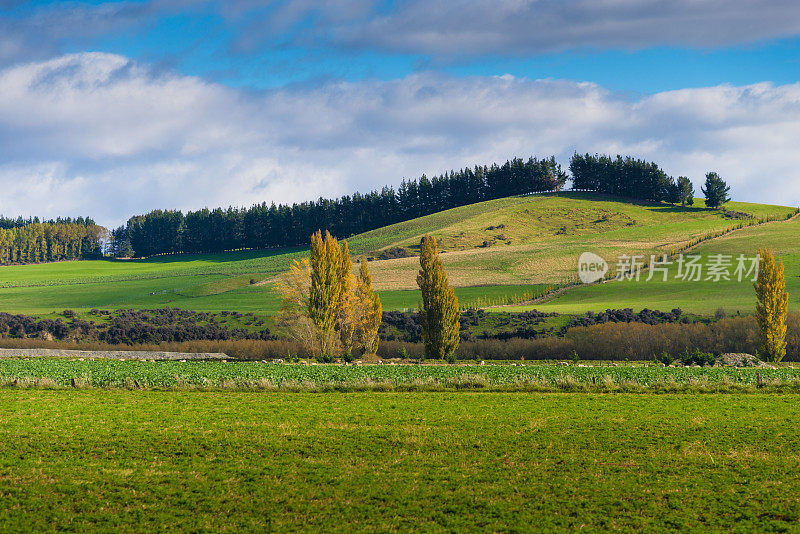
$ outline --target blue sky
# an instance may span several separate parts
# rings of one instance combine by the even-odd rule
[[[688,174],[698,186],[706,170],[722,172],[742,200],[800,203],[799,165],[793,139],[800,135],[800,3],[787,0],[623,0],[369,1],[148,0],[120,2],[57,2],[0,0],[0,184],[6,191],[0,203],[3,214],[67,215],[85,212],[113,225],[136,213],[157,208],[189,208],[268,201],[287,202],[370,189],[411,176],[519,156],[555,154],[565,164],[573,151],[621,152],[656,160],[672,174]]]
[[[594,40],[576,39],[573,45],[567,38],[553,50],[543,45],[521,52],[516,41],[474,49],[462,54],[436,46],[398,47],[378,42],[348,43],[323,34],[337,24],[323,24],[313,7],[298,8],[294,16],[281,15],[293,2],[241,2],[242,6],[227,12],[216,2],[35,2],[20,2],[6,11],[6,19],[23,25],[28,21],[72,11],[83,11],[91,26],[82,32],[77,27],[50,43],[49,53],[71,53],[91,50],[118,54],[185,74],[201,76],[234,87],[263,89],[292,84],[320,84],[331,80],[392,79],[423,71],[436,71],[458,76],[487,76],[505,74],[534,79],[551,78],[595,82],[611,89],[639,94],[726,83],[744,85],[768,80],[777,84],[794,83],[800,73],[800,38],[790,30],[776,27],[773,32],[742,31],[741,38],[723,37],[706,40],[663,36],[650,41],[606,42],[609,36],[597,35]],[[366,3],[361,17],[353,14],[351,18],[365,25],[379,15],[392,16],[403,11],[402,2]],[[703,33],[705,24],[715,24],[714,10],[725,4],[711,3],[707,18],[692,28],[692,32]],[[105,11],[102,16],[89,14],[93,10]],[[668,17],[664,24],[677,23]],[[743,16],[742,25],[751,22]],[[31,38],[43,38],[31,32]]]

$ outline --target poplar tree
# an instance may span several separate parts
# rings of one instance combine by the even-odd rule
[[[336,239],[326,231],[324,238],[319,230],[311,237],[310,254],[311,280],[309,297],[308,314],[311,319],[320,330],[322,351],[322,356],[333,356],[337,351],[338,340],[336,334],[337,316],[342,288],[341,273],[341,250]]]
[[[310,317],[309,312],[311,269],[308,257],[301,260],[296,260],[291,264],[290,269],[279,277],[276,285],[277,289],[282,296],[282,301],[280,313],[276,319],[276,323],[285,328],[288,335],[300,344],[316,358],[322,354],[323,347],[321,331]]]
[[[757,279],[754,285],[757,299],[756,314],[760,337],[760,351],[773,362],[779,362],[784,358],[786,351],[786,321],[788,310],[788,294],[785,290],[784,266],[782,262],[776,262],[773,252],[767,249],[759,250],[760,262]]]
[[[377,352],[379,341],[378,330],[382,321],[382,306],[379,295],[372,288],[372,279],[366,258],[361,256],[359,274],[357,280],[355,292],[355,299],[357,303],[357,320],[356,336],[359,344],[363,349],[365,353],[373,354]]]
[[[311,237],[310,258],[294,262],[288,271],[279,277],[277,287],[283,298],[279,322],[293,338],[300,342],[314,357],[321,357],[326,361],[343,353],[349,355],[356,349],[373,354],[378,348],[378,331],[382,318],[382,307],[379,297],[372,289],[372,280],[366,261],[362,258],[358,280],[353,274],[352,261],[346,240],[340,244],[328,232],[323,236],[320,230]]]
[[[353,267],[348,244],[345,239],[341,245],[340,257],[338,273],[340,285],[340,290],[336,313],[337,328],[344,353],[349,355],[353,349],[354,321],[354,296],[352,291],[354,284]]]
[[[422,238],[420,249],[420,264],[421,268],[417,277],[417,282],[422,294],[419,312],[426,358],[443,359],[451,362],[455,362],[455,353],[459,343],[459,320],[458,301],[453,289],[450,285],[447,274],[439,257],[436,240],[429,235]]]

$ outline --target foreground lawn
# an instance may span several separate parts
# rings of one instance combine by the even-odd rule
[[[770,531],[792,529],[800,518],[799,436],[800,395],[676,395],[468,393],[260,393],[232,392],[54,391],[2,389],[0,395],[0,475],[3,505],[0,509],[0,529],[7,530],[236,530],[393,531],[666,530]]]

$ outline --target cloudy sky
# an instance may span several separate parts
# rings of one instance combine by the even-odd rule
[[[800,205],[800,3],[795,0],[445,0],[374,1],[366,0],[259,0],[31,1],[0,0],[0,213],[7,215],[90,215],[106,226],[121,224],[131,215],[159,208],[189,209],[268,202],[290,202],[363,191],[411,177],[521,156],[555,156],[564,164],[574,151],[630,154],[659,162],[669,173],[690,175],[698,191],[705,171],[715,170],[730,182],[735,199]]]

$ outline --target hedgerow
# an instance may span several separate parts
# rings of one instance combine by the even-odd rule
[[[251,314],[245,315],[235,312],[207,313],[171,308],[148,310],[127,309],[110,311],[93,309],[88,312],[90,316],[97,317],[99,321],[82,319],[72,310],[64,310],[57,319],[39,318],[18,314],[0,313],[0,337],[17,339],[30,338],[57,340],[77,340],[87,342],[97,341],[113,345],[174,342],[201,340],[274,340],[274,336],[267,327],[263,327],[263,320],[257,319]],[[220,322],[220,318],[236,319],[243,323],[245,317],[254,330],[238,327],[230,327]]]

